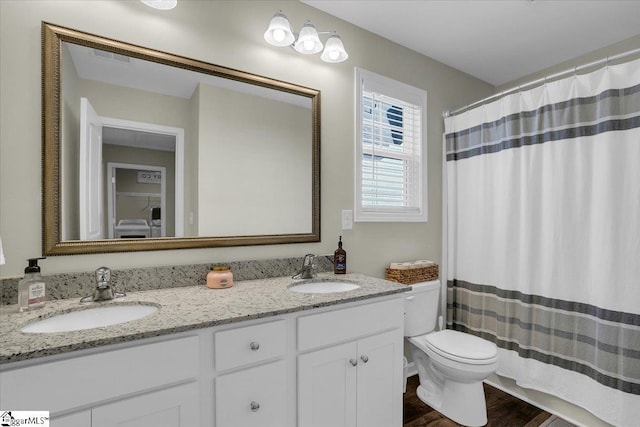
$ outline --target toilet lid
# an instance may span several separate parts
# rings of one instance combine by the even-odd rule
[[[443,330],[438,332],[427,334],[425,338],[426,345],[436,352],[443,356],[456,359],[459,358],[466,359],[470,361],[483,361],[493,359],[497,356],[497,348],[495,344],[476,336],[452,330]]]

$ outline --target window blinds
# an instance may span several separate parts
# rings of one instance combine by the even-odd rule
[[[363,91],[362,132],[362,206],[371,209],[394,210],[394,208],[414,209],[418,208],[419,198],[419,178],[421,153],[420,108],[415,105],[377,93]]]
[[[426,92],[374,74],[370,75],[361,73],[359,97],[357,104],[359,108],[358,116],[357,149],[356,216],[363,220],[397,220],[411,221],[426,220],[423,204],[423,155],[422,151],[424,110],[426,105]]]

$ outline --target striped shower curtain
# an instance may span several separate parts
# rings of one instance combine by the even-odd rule
[[[640,59],[618,65],[609,65],[589,74],[577,75],[512,94],[445,120],[445,154],[447,326],[491,340],[499,346],[499,374],[514,379],[521,386],[549,393],[580,406],[615,426],[640,426]]]

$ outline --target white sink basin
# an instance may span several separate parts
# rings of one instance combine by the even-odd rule
[[[49,333],[75,331],[110,326],[140,319],[150,315],[158,311],[158,307],[149,305],[111,305],[103,307],[97,307],[75,311],[50,317],[27,325],[21,328],[21,331],[27,333]]]
[[[291,285],[289,289],[294,292],[303,293],[330,293],[351,291],[360,287],[359,285],[350,282],[337,280],[313,280],[315,281],[303,282]]]

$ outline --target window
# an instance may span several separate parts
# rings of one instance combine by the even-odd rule
[[[356,182],[355,221],[386,222],[427,222],[426,165],[426,95],[425,91],[356,67],[355,71],[356,91]]]

